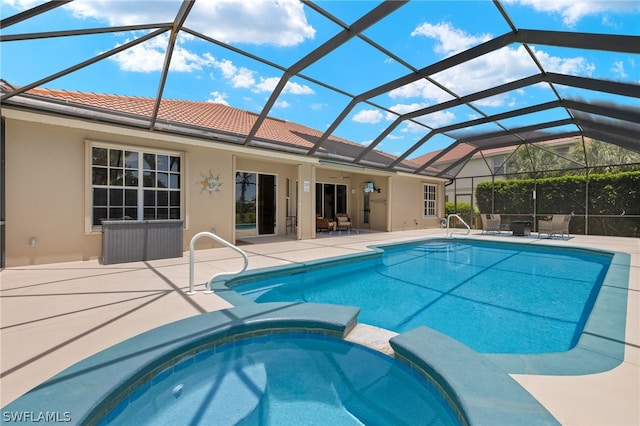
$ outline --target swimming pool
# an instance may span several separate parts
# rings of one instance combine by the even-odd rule
[[[384,424],[417,424],[450,425],[460,424],[455,415],[442,396],[425,379],[413,373],[407,365],[373,350],[333,337],[308,333],[276,333],[224,344],[204,351],[182,360],[151,378],[118,406],[102,421],[100,425],[161,424],[258,424],[291,425],[331,424],[338,425]]]
[[[397,246],[384,246],[382,255],[366,259],[310,268],[285,270],[281,273],[246,281],[241,280],[229,283],[233,290],[257,302],[283,301],[312,302],[357,306],[361,308],[359,321],[403,333],[420,325],[426,325],[450,336],[483,353],[504,354],[540,354],[569,351],[578,342],[613,257],[608,253],[576,249],[569,250],[556,248],[467,240],[424,240]]]

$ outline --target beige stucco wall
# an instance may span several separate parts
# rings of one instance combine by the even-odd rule
[[[88,259],[99,245],[99,239],[85,238],[83,234],[84,212],[83,208],[84,176],[84,141],[82,132],[69,130],[62,132],[52,130],[51,126],[6,120],[5,134],[6,194],[6,230],[7,266],[55,262],[67,260]],[[30,238],[36,238],[34,247],[29,244]]]
[[[213,231],[230,242],[235,242],[235,170],[275,174],[277,178],[277,235],[284,235],[286,222],[286,178],[292,180],[291,203],[295,203],[295,186],[297,182],[299,198],[291,211],[298,214],[298,227],[295,238],[306,239],[315,238],[315,182],[346,183],[348,196],[348,210],[355,227],[383,231],[406,229],[417,220],[420,228],[439,225],[438,220],[422,218],[422,179],[369,170],[355,173],[324,167],[312,157],[259,150],[147,131],[40,114],[2,109],[5,120],[6,166],[6,265],[13,266],[83,260],[100,259],[102,251],[102,233],[91,229],[91,217],[90,148],[92,143],[135,148],[148,148],[180,154],[183,158],[182,180],[184,232],[183,248],[188,250],[191,237],[200,231]],[[366,181],[373,181],[381,191],[370,194],[371,203],[370,224],[362,224],[363,187]],[[220,190],[210,193],[203,189],[201,181],[208,176],[219,177]],[[195,248],[207,248],[216,245],[209,240],[201,238]],[[29,245],[34,237],[35,245]]]
[[[86,169],[88,142],[106,143],[111,146],[150,148],[182,153],[184,173],[182,179],[185,228],[183,245],[186,249],[191,238],[197,232],[214,230],[224,239],[233,239],[233,218],[229,206],[233,205],[233,184],[234,180],[232,154],[200,147],[85,129],[77,129],[9,119],[6,123],[6,228],[7,266],[100,258],[102,249],[102,232],[90,231],[91,192]],[[211,194],[203,190],[200,181],[211,173],[220,176],[221,190]],[[214,246],[210,241],[201,239],[197,248]],[[36,239],[35,247],[29,244],[32,238]]]
[[[412,229],[416,229],[435,228],[440,226],[440,219],[444,217],[444,181],[438,181],[401,176],[395,176],[391,178],[391,197],[390,201],[391,211],[391,231],[398,231]],[[436,184],[437,187],[436,216],[432,217],[424,217],[424,183]]]

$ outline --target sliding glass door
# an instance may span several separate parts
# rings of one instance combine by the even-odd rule
[[[339,213],[347,213],[347,185],[341,184],[316,183],[316,214],[321,217],[330,218],[334,218]]]
[[[263,174],[248,172],[236,172],[236,237],[243,237],[261,235],[271,235],[275,233],[276,221],[276,189],[277,181],[275,175]]]

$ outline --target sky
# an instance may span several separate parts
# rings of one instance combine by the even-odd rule
[[[199,38],[182,31],[177,38],[169,75],[163,91],[164,98],[221,103],[259,114],[285,70],[343,29],[339,24],[350,25],[380,3],[369,0],[316,1],[317,6],[336,17],[338,24],[297,0],[197,0],[183,26],[203,35]],[[511,31],[493,2],[486,0],[464,1],[413,0],[362,33],[366,37],[396,55],[396,60],[356,37],[302,71],[306,78],[292,77],[268,114],[273,117],[296,122],[324,132],[355,96],[419,69]],[[502,0],[501,4],[516,28],[640,36],[640,1],[626,0]],[[1,78],[16,86],[30,84],[150,33],[151,29],[104,34],[2,42],[0,46]],[[169,36],[166,32],[136,46],[67,75],[45,83],[42,87],[132,96],[156,97]],[[171,22],[180,8],[181,1],[78,0],[2,30],[2,35]],[[452,95],[424,79],[358,104],[334,131],[335,135],[368,146],[400,114],[451,100]],[[376,148],[398,156],[432,129],[489,115],[557,99],[547,84],[540,84],[473,103],[473,108],[465,105],[424,116],[396,127]],[[540,72],[523,45],[514,44],[430,76],[460,97]],[[565,74],[640,84],[640,55],[529,45],[544,70]],[[568,87],[556,87],[561,96],[638,106],[635,98],[602,94]],[[553,110],[503,121],[502,125],[515,127],[566,118],[566,112]],[[443,147],[472,130],[464,129],[433,137],[414,153],[414,157]],[[43,3],[31,0],[1,0],[1,19]],[[254,56],[245,56],[209,40],[216,40]],[[474,131],[498,129],[492,123]],[[321,82],[338,90],[333,90],[316,82]]]

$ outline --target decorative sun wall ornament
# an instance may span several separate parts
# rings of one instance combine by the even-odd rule
[[[196,182],[202,185],[201,192],[208,191],[211,197],[215,192],[221,192],[221,188],[223,184],[220,181],[220,173],[215,177],[210,169],[208,176],[202,173],[201,174],[203,180]]]

